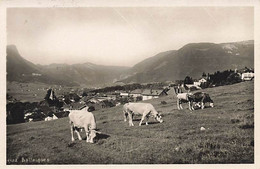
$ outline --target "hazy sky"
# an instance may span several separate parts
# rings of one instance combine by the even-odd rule
[[[211,42],[216,43],[249,40],[254,39],[254,20],[252,7],[153,7],[105,8],[100,8],[91,7],[87,8],[9,8],[7,11],[7,43],[16,45],[20,54],[26,59],[37,64],[64,63],[71,64],[89,62],[96,64],[107,65],[128,66],[132,66],[142,60],[163,51],[179,49],[184,45],[188,43],[203,42]]]

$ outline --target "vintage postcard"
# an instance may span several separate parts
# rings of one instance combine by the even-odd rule
[[[259,53],[259,23],[259,1],[245,1],[216,3],[166,2],[156,3],[152,1],[148,2],[101,2],[53,1],[3,1],[1,5],[1,40],[1,54],[2,97],[2,108],[3,149],[1,161],[5,167],[35,165],[39,166],[62,165],[69,167],[76,165],[95,167],[101,165],[119,167],[123,165],[127,167],[135,167],[135,165],[162,167],[202,167],[198,164],[208,167],[257,168],[259,151],[257,103],[257,57]]]

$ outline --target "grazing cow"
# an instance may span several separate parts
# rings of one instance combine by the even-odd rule
[[[154,116],[155,119],[161,123],[163,122],[161,115],[156,111],[152,104],[148,103],[126,103],[125,105],[124,103],[123,109],[124,117],[124,121],[127,121],[127,116],[129,116],[129,126],[134,126],[133,121],[133,115],[136,114],[141,114],[142,116],[142,118],[139,124],[140,127],[146,116],[146,125],[148,125],[148,122],[149,116]]]
[[[193,94],[192,98],[192,102],[198,103],[196,104],[200,107],[202,108],[200,109],[204,109],[205,105],[205,103],[206,103],[208,102],[210,106],[210,107],[214,107],[214,105],[213,101],[210,97],[209,94],[202,92],[197,92]]]
[[[93,143],[93,139],[96,137],[96,133],[100,133],[95,130],[96,128],[96,124],[94,115],[89,111],[93,111],[89,108],[87,107],[80,110],[70,110],[69,118],[70,122],[71,128],[72,141],[74,141],[73,133],[74,131],[77,133],[79,141],[80,140],[82,140],[79,131],[80,128],[84,128],[86,133],[87,138],[86,141],[87,142]]]
[[[182,104],[183,103],[184,103],[188,102],[189,106],[189,110],[192,110],[190,111],[194,110],[192,103],[192,99],[193,99],[192,93],[178,93],[177,96],[177,106],[178,110],[183,109]]]

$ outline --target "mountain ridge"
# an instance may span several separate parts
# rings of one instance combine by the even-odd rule
[[[145,64],[146,70],[137,72],[131,76],[121,81],[128,83],[131,82],[137,82],[141,83],[143,82],[166,81],[173,81],[183,79],[187,76],[190,76],[194,78],[199,78],[203,72],[210,73],[229,69],[242,68],[246,66],[250,67],[254,67],[254,43],[253,39],[248,41],[244,41],[227,43],[222,43],[218,44],[214,43],[190,43],[184,46],[178,50],[163,56],[155,62],[150,64],[148,67],[146,62]],[[142,63],[138,63],[138,67],[142,67]],[[227,48],[226,45],[232,46],[234,48]],[[159,64],[163,64],[162,66],[158,68]]]
[[[225,70],[246,67],[254,67],[254,40],[244,41],[215,44],[206,42],[200,43],[189,43],[177,50],[171,50],[159,53],[151,57],[147,58],[131,67],[119,66],[111,66],[99,65],[88,62],[73,64],[72,65],[55,63],[47,65],[34,64],[31,62],[23,58],[19,53],[15,45],[7,45],[7,80],[9,81],[32,82],[37,81],[45,83],[49,83],[71,85],[91,85],[91,86],[112,84],[119,81],[125,83],[141,83],[154,82],[173,81],[183,79],[187,76],[190,76],[194,78],[200,77],[203,72],[210,73]],[[32,73],[38,74],[42,76],[32,76]]]

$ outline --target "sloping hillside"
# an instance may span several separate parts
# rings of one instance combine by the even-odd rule
[[[130,68],[126,67],[112,66],[107,66],[97,65],[90,63],[76,64],[72,65],[60,64],[53,64],[44,66],[42,65],[36,65],[28,61],[21,56],[17,50],[16,46],[12,45],[7,45],[7,81],[28,82],[40,82],[48,84],[58,84],[71,86],[72,85],[86,85],[91,86],[97,85],[110,84],[116,81],[121,77],[119,76],[123,74]]]
[[[197,78],[201,76],[203,72],[210,73],[231,69],[249,67],[254,67],[254,41],[242,41],[244,42],[225,43],[221,44],[207,43],[195,43],[187,44],[177,51],[173,50],[160,53],[137,64],[131,68],[127,67],[113,66],[105,66],[93,64],[88,62],[79,64],[69,65],[64,64],[36,65],[22,58],[18,52],[15,46],[12,45],[7,47],[7,80],[10,81],[31,82],[40,81],[38,82],[60,84],[75,85],[100,86],[113,85],[114,82],[119,81],[127,83],[134,82],[138,83],[172,81],[183,79],[187,76]],[[39,73],[43,76],[32,76],[32,73]]]
[[[132,72],[147,72],[152,69],[156,67],[161,67],[159,66],[158,66],[158,62],[162,60],[167,56],[172,55],[177,51],[173,50],[172,51],[168,51],[160,53],[152,57],[150,57],[140,62],[132,67]]]
[[[207,43],[194,43],[188,44],[183,47],[177,51],[170,51],[166,53],[161,53],[155,56],[152,63],[148,60],[142,62],[133,67],[135,71],[134,75],[122,81],[126,82],[146,82],[174,80],[178,80],[183,79],[188,76],[195,78],[201,77],[203,72],[209,73],[213,73],[217,71],[223,71],[223,70],[248,67],[254,67],[254,41],[244,41],[242,42],[238,42],[221,44]],[[143,67],[143,69],[138,69],[139,67]]]
[[[155,122],[152,118],[149,120],[150,124],[139,127],[138,124],[141,117],[139,116],[134,117],[134,122],[135,126],[129,128],[128,123],[123,121],[122,106],[94,111],[98,129],[103,133],[98,136],[95,144],[89,144],[84,141],[76,140],[73,144],[71,140],[69,122],[68,118],[59,119],[55,121],[27,123],[7,126],[7,164],[105,164],[181,164],[185,163],[200,164],[227,164],[254,163],[254,81],[250,82],[244,82],[228,86],[224,86],[203,90],[209,93],[214,102],[215,107],[196,110],[192,112],[189,111],[187,104],[184,104],[184,110],[177,110],[176,101],[176,97],[172,95],[163,97],[157,99],[146,101],[153,104],[158,111],[161,111],[164,122],[160,123]],[[168,104],[161,104],[161,101],[166,101]],[[85,134],[81,133],[84,140]],[[205,130],[201,131],[202,126]]]
[[[25,75],[32,75],[32,73],[41,73],[39,69],[32,63],[22,58],[17,49],[16,46],[12,45],[8,45],[10,46],[7,46],[7,70],[8,74],[7,75],[7,80],[11,81],[15,80],[19,80],[18,81],[23,79]]]
[[[61,84],[71,86],[71,85],[75,85],[77,84],[71,81],[67,81],[64,79],[60,79],[53,77],[50,76],[44,72],[36,65],[31,62],[28,61],[21,56],[18,51],[15,45],[8,45],[7,48],[7,81],[13,82],[12,81],[27,83],[30,82],[39,82],[49,84]]]
[[[112,66],[108,66],[98,65],[90,63],[83,63],[81,64],[68,65],[64,64],[53,64],[44,66],[40,66],[42,72],[43,72],[49,75],[54,78],[61,79],[66,79],[70,81],[74,82],[78,84],[93,85],[110,84],[116,81],[120,78],[120,75],[127,71],[130,68],[126,67]]]

